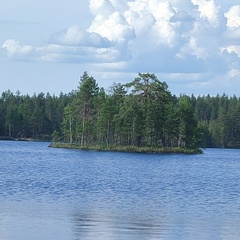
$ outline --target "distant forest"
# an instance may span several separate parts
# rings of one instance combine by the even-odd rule
[[[177,96],[171,94],[166,83],[158,80],[155,74],[145,73],[139,73],[134,80],[126,84],[113,84],[107,92],[104,88],[99,88],[95,79],[85,71],[80,80],[78,89],[67,94],[62,93],[58,96],[42,93],[31,95],[23,95],[19,92],[14,94],[9,90],[2,93],[0,99],[0,139],[34,139],[50,141],[73,143],[81,145],[101,145],[132,146],[175,147],[191,148],[202,147],[240,148],[240,98],[235,96],[229,97],[225,95],[209,96],[189,96],[185,95]]]

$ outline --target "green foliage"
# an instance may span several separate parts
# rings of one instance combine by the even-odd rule
[[[119,84],[114,84],[111,88],[110,94],[106,94],[103,89],[100,92],[96,81],[85,72],[84,72],[76,95],[72,102],[65,108],[62,129],[65,141],[78,144],[83,147],[94,146],[115,146],[115,149],[119,147],[132,148],[138,147],[141,148],[164,148],[168,147],[195,148],[198,146],[198,133],[197,122],[194,116],[190,100],[187,96],[177,99],[171,95],[165,82],[160,82],[154,74],[146,73],[139,73],[137,78],[125,85]]]
[[[49,147],[58,148],[76,149],[87,150],[108,151],[130,152],[141,153],[155,153],[176,154],[201,154],[202,150],[198,148],[194,149],[176,147],[172,148],[168,148],[161,147],[163,148],[149,147],[140,147],[128,145],[129,146],[109,145],[93,145],[83,146],[78,144],[60,143],[51,143]]]
[[[196,101],[195,114],[202,133],[202,146],[207,147],[215,147],[240,148],[240,99],[235,96],[229,98],[224,93],[222,96],[216,95],[218,96],[212,97],[208,96],[198,97]]]
[[[178,111],[179,119],[179,144],[178,142],[179,147],[196,148],[194,147],[198,146],[199,141],[198,137],[199,133],[199,129],[197,127],[197,122],[193,111],[190,97],[186,96],[182,96],[179,100],[179,107]]]
[[[69,139],[70,143],[74,142],[80,142],[81,145],[85,145],[92,144],[96,137],[95,130],[95,124],[97,120],[98,114],[98,109],[99,107],[97,99],[98,99],[99,89],[95,79],[87,74],[85,71],[83,75],[80,79],[80,83],[77,91],[74,97],[72,102],[64,109],[64,116],[62,128],[62,131],[64,135],[64,140]]]
[[[132,81],[126,84],[114,83],[107,94],[103,88],[99,88],[95,79],[84,72],[80,79],[79,86],[76,91],[66,94],[62,93],[58,96],[42,93],[31,95],[21,95],[19,91],[14,94],[10,90],[3,92],[0,98],[0,139],[29,138],[60,141],[87,148],[99,146],[100,149],[125,149],[129,151],[139,149],[139,151],[152,151],[158,149],[167,152],[169,148],[174,149],[195,149],[199,147],[240,147],[240,99],[235,96],[230,98],[225,95],[212,97],[210,95],[197,97],[184,95],[179,97],[174,96],[169,92],[167,84],[158,80],[155,74],[149,73],[141,73]]]
[[[54,131],[58,131],[61,135],[61,126],[63,119],[63,115],[64,109],[68,103],[72,101],[72,95],[60,94],[60,97],[52,96],[48,93],[47,94],[41,93],[37,95],[35,93],[33,96],[25,95],[21,96],[19,92],[15,94],[9,90],[2,93],[0,100],[0,137],[4,139],[6,137],[13,139],[30,138],[46,140],[51,140],[51,135]]]

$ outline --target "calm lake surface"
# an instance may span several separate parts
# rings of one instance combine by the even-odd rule
[[[0,240],[7,240],[113,240],[192,239],[240,239],[240,150],[212,149],[205,149],[203,155],[150,154],[86,151],[48,148],[49,143],[29,142],[16,142],[0,141]]]

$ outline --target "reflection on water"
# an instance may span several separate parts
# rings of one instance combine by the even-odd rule
[[[176,219],[160,220],[145,218],[147,219],[140,219],[135,216],[129,216],[125,218],[117,217],[113,217],[106,215],[90,215],[80,214],[75,216],[73,221],[74,227],[75,239],[87,239],[85,240],[97,239],[101,240],[106,239],[132,239],[136,240],[155,239],[227,239],[239,239],[240,233],[239,226],[239,222],[234,222],[234,220],[229,218],[228,221],[219,220],[217,218],[201,220],[195,219]]]
[[[205,221],[196,219],[176,219],[160,220],[146,218],[142,219],[135,216],[127,216],[126,218],[114,217],[107,215],[92,215],[78,214],[80,215],[75,215],[73,220],[75,237],[77,239],[84,239],[88,240],[95,239],[134,239],[138,240],[153,239],[222,239],[239,239],[240,233],[238,221],[234,223],[232,219],[229,218],[229,222],[218,220],[217,216],[213,219],[205,219]]]
[[[109,240],[182,239],[240,239],[240,230],[239,226],[240,218],[240,150],[207,149],[204,155],[168,155],[119,153],[54,149],[48,148],[48,143],[0,142],[0,240],[86,240],[99,239]]]
[[[90,215],[80,214],[74,216],[74,231],[76,235],[77,239],[154,239],[158,239],[163,236],[164,232],[161,225],[153,220],[149,219],[140,219],[135,216],[129,216],[125,218],[121,218],[120,216],[111,217],[107,214],[98,215]]]

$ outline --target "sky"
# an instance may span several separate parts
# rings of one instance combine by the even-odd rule
[[[18,89],[22,94],[30,94],[43,92],[57,95],[61,92],[68,93],[78,88],[80,78],[86,70],[90,76],[95,78],[99,86],[107,89],[115,83],[126,83],[131,81],[140,73],[154,73],[160,81],[164,81],[168,84],[170,92],[177,95],[183,94],[206,95],[226,94],[230,96],[235,95],[240,97],[240,4],[239,0],[142,0],[43,0],[39,1],[27,0],[0,0],[0,92],[10,90],[15,93]]]

